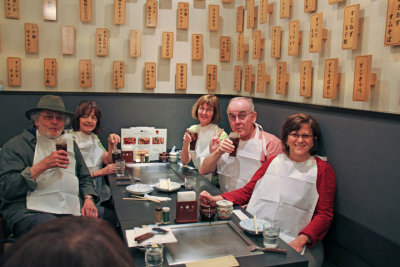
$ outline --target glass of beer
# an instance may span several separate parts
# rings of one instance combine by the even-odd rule
[[[236,157],[237,152],[237,148],[239,144],[240,138],[240,137],[239,133],[233,132],[232,131],[229,135],[229,139],[233,142],[233,144],[235,147],[234,151],[229,154],[232,157]]]
[[[67,143],[64,137],[62,136],[61,136],[56,139],[56,150],[62,150],[67,151]]]
[[[116,161],[116,160],[120,160],[121,158],[121,151],[120,149],[116,149],[112,151],[112,160],[114,164]]]
[[[190,143],[190,150],[193,151],[194,151],[196,147],[196,143],[198,138],[198,133],[196,132],[189,132],[192,140]]]

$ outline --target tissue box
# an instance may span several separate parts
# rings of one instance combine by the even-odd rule
[[[176,206],[176,215],[175,222],[178,223],[188,223],[197,222],[198,220],[197,206],[196,193],[193,191],[189,192],[178,192]]]

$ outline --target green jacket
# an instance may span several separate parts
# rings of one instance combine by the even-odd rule
[[[24,130],[23,133],[9,140],[0,151],[0,212],[5,219],[8,231],[12,234],[15,223],[26,217],[40,213],[35,211],[27,210],[26,205],[26,197],[28,191],[34,191],[37,185],[36,181],[31,179],[30,168],[33,162],[34,152],[36,145],[36,130]],[[91,180],[89,171],[79,150],[78,146],[74,143],[74,148],[76,164],[76,175],[79,180],[79,188],[81,204],[82,205],[84,195],[93,195],[95,201],[99,199]]]

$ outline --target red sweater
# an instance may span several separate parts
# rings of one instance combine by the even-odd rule
[[[321,241],[328,231],[333,217],[333,211],[336,188],[336,180],[334,172],[331,166],[326,162],[317,157],[315,157],[317,165],[317,175],[316,188],[319,195],[318,201],[311,221],[299,234],[304,234],[308,236],[311,242],[311,246],[314,246],[317,241]],[[242,188],[222,194],[222,197],[233,202],[234,204],[243,205],[248,203],[251,197],[257,181],[263,177],[271,162],[275,157],[275,156],[268,159],[258,170],[253,176],[251,180]]]

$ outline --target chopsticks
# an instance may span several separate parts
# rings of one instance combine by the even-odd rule
[[[254,220],[254,224],[255,234],[258,234],[257,219],[255,214],[253,218]]]
[[[123,198],[123,200],[137,200],[141,201],[139,200],[146,201],[152,201],[158,203],[162,202],[160,200],[152,199],[136,195],[132,195],[132,197],[130,198]]]
[[[171,191],[171,182],[169,177],[167,181],[168,185],[168,190]]]

